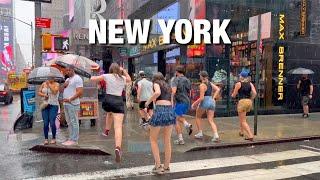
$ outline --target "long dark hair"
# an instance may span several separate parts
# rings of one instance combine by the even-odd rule
[[[120,69],[120,67],[117,63],[113,63],[110,65],[109,72],[109,73],[115,75],[117,77],[122,78],[122,73]]]
[[[171,93],[171,90],[169,84],[166,82],[164,77],[162,73],[160,72],[155,73],[153,76],[153,80],[152,78],[153,83],[155,83],[160,84],[158,85],[162,88],[161,89],[169,93]]]

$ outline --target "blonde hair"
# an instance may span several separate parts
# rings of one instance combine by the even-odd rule
[[[250,82],[250,81],[249,77],[243,78],[245,77],[240,76],[239,78],[240,82]]]

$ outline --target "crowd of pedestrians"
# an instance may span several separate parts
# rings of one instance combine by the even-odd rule
[[[214,120],[216,104],[216,101],[220,94],[220,88],[214,84],[210,82],[208,73],[202,70],[199,75],[200,84],[199,87],[199,98],[191,104],[191,81],[186,77],[184,68],[179,66],[176,69],[175,77],[168,82],[160,72],[154,74],[152,80],[149,80],[143,71],[139,72],[139,78],[134,84],[126,70],[121,67],[116,63],[112,63],[109,69],[109,73],[98,76],[92,76],[89,80],[98,83],[104,82],[105,94],[102,103],[102,108],[106,112],[104,136],[108,136],[113,124],[115,143],[115,152],[116,162],[121,162],[122,154],[122,134],[123,122],[125,115],[125,106],[133,108],[132,102],[124,101],[123,96],[123,91],[127,96],[134,91],[139,105],[139,113],[141,120],[139,125],[148,130],[152,153],[155,161],[155,166],[152,171],[158,174],[170,172],[171,150],[172,152],[171,141],[172,132],[175,127],[177,138],[173,143],[179,145],[184,145],[183,129],[185,129],[189,137],[193,132],[193,125],[186,120],[185,115],[192,109],[196,111],[196,116],[195,121],[196,129],[195,138],[200,139],[204,137],[202,125],[202,118],[205,113],[213,133],[212,142],[219,142],[220,139],[217,126]],[[79,121],[77,115],[80,109],[80,98],[83,93],[83,81],[81,77],[76,74],[72,68],[66,68],[66,74],[68,77],[61,88],[52,80],[44,82],[41,86],[38,93],[47,103],[42,109],[42,114],[44,122],[44,133],[45,139],[44,144],[55,144],[56,132],[55,121],[59,108],[59,89],[62,89],[64,110],[69,130],[69,139],[62,144],[67,146],[76,145],[79,139]],[[246,120],[246,113],[252,110],[252,103],[257,93],[254,86],[249,80],[247,72],[243,71],[240,75],[240,81],[236,83],[231,97],[238,97],[237,109],[239,117],[240,127],[239,136],[245,136],[246,140],[253,141],[253,135]],[[158,142],[161,129],[163,134],[164,148],[165,157],[163,165],[161,163]],[[52,140],[49,142],[48,138],[49,124],[52,131]],[[134,90],[128,90],[128,85],[133,85]]]

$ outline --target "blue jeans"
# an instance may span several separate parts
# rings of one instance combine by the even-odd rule
[[[69,132],[69,140],[77,142],[79,138],[79,126],[78,113],[80,109],[80,105],[73,105],[69,103],[64,103],[64,109],[66,120],[68,124]]]
[[[45,139],[48,139],[49,125],[50,123],[52,134],[52,138],[55,139],[56,137],[56,127],[55,122],[58,112],[58,106],[56,105],[51,105],[49,104],[46,108],[42,110],[42,116],[44,123],[44,128],[43,128]]]

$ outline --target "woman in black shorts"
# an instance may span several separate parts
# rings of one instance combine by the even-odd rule
[[[98,76],[92,76],[90,80],[97,82],[104,80],[106,83],[106,95],[105,100],[102,104],[102,108],[107,112],[105,132],[102,134],[107,137],[111,128],[112,122],[114,122],[115,140],[115,148],[116,162],[120,162],[122,153],[121,151],[122,137],[122,127],[124,116],[124,103],[122,93],[125,87],[126,83],[130,83],[131,79],[128,73],[116,63],[112,63],[109,69],[109,73]],[[121,75],[124,74],[124,76]]]
[[[153,83],[154,93],[145,104],[145,107],[147,107],[154,101],[156,101],[156,107],[153,115],[149,121],[150,125],[150,141],[151,147],[155,162],[155,166],[152,171],[153,173],[162,174],[170,171],[169,165],[171,160],[171,137],[173,125],[175,125],[176,121],[175,113],[174,112],[171,101],[171,89],[169,85],[165,82],[164,77],[159,71],[153,77]],[[159,150],[158,143],[158,138],[161,128],[163,128],[163,136],[165,152],[165,157],[164,166],[161,165]]]

